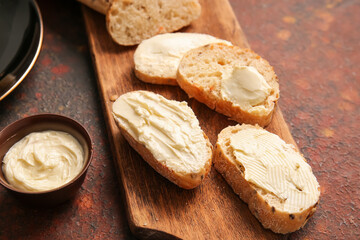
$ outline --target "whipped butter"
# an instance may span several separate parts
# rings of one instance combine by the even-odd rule
[[[146,91],[137,91],[124,94],[117,99],[113,105],[113,115],[120,125],[138,142],[144,145],[158,161],[177,172],[186,174],[200,172],[208,160],[208,156],[210,149],[208,146],[198,121],[193,112],[186,102],[180,102],[166,99],[160,95]]]
[[[237,162],[245,167],[244,177],[247,181],[273,194],[279,199],[282,204],[283,209],[276,209],[288,212],[295,212],[304,210],[312,206],[318,201],[320,194],[318,182],[312,172],[310,165],[305,162],[300,154],[294,150],[293,146],[286,143],[276,135],[261,129],[250,128],[242,130],[231,136],[230,140],[230,144]]]
[[[82,169],[84,164],[84,154],[83,149],[79,142],[72,136],[66,132],[48,130],[50,131],[36,132],[30,133],[12,146],[6,154],[3,160],[3,172],[8,182],[17,189],[35,192],[53,189],[61,186],[70,181],[78,175]]]
[[[143,41],[136,50],[134,56],[135,68],[140,71],[152,75],[156,75],[162,77],[167,77],[175,79],[178,67],[181,59],[186,52],[190,50],[207,44],[221,42],[230,45],[232,44],[228,41],[222,40],[206,34],[192,33],[164,33]],[[151,70],[151,72],[147,71]]]
[[[249,66],[237,66],[224,73],[223,80],[221,84],[221,94],[223,98],[228,100],[239,106],[243,109],[248,109],[264,102],[271,93],[271,88],[262,75],[258,72],[256,68]]]

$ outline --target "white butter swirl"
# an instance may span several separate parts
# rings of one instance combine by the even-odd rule
[[[71,135],[65,132],[48,130],[50,131],[34,132],[29,134],[13,145],[6,154],[3,160],[3,172],[7,181],[13,186],[18,189],[33,192],[49,190],[59,187],[67,183],[77,176],[83,168],[84,162],[84,152],[82,147],[78,141]]]
[[[318,200],[320,195],[319,185],[315,177],[312,172],[310,165],[304,161],[301,155],[295,151],[293,146],[286,143],[276,135],[261,129],[250,128],[242,130],[233,135],[230,139],[230,144],[237,162],[245,167],[245,179],[259,187],[267,191],[272,193],[279,198],[282,203],[283,209],[279,210],[290,212],[295,212],[304,210],[315,204]]]
[[[223,98],[228,100],[239,106],[243,109],[256,108],[264,108],[264,106],[257,106],[258,104],[262,104],[267,98],[271,92],[271,88],[262,75],[258,72],[256,68],[249,66],[235,66],[234,68],[226,69],[223,74],[224,75],[224,79],[221,84],[221,94]]]
[[[134,139],[145,146],[153,155],[158,161],[164,164],[169,168],[180,173],[188,174],[189,173],[197,173],[203,169],[210,151],[198,121],[193,112],[186,102],[180,102],[166,99],[160,95],[146,91],[138,91],[125,94],[118,98],[113,105],[113,113],[115,118],[123,128],[125,128]]]

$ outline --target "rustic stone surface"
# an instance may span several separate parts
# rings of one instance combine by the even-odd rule
[[[290,239],[360,239],[360,189],[358,185],[360,169],[359,163],[360,151],[359,143],[360,111],[360,71],[357,65],[360,60],[359,50],[360,46],[358,26],[360,19],[360,2],[355,0],[287,1],[244,1],[230,0],[235,12],[252,48],[274,66],[280,80],[281,97],[279,103],[295,140],[312,167],[321,185],[322,195],[318,210],[303,229],[287,236]],[[4,189],[0,187],[0,239],[132,239],[129,229],[109,146],[95,79],[80,10],[76,1],[39,1],[43,16],[45,28],[43,48],[35,66],[28,76],[14,92],[0,102],[0,129],[24,116],[47,112],[62,114],[73,118],[84,124],[89,131],[95,144],[94,159],[82,188],[74,199],[53,209],[31,209],[20,204]]]
[[[107,239],[111,238],[126,239],[131,239],[123,204],[106,133],[95,77],[93,70],[85,31],[79,5],[76,1],[44,1],[39,1],[44,21],[44,38],[42,50],[35,66],[16,90],[0,102],[0,129],[14,121],[23,117],[40,113],[56,113],[70,117],[82,123],[89,132],[94,142],[94,153],[93,160],[81,189],[74,199],[52,209],[31,209],[16,201],[12,195],[0,186],[0,239]]]
[[[289,235],[289,239],[360,239],[360,189],[358,183],[360,179],[360,149],[359,145],[360,137],[360,71],[357,63],[360,61],[359,46],[360,1],[329,1],[262,1],[231,1],[235,12],[252,48],[272,64],[280,79],[280,105],[286,120],[299,147],[311,166],[321,186],[321,200],[316,212],[303,229]]]

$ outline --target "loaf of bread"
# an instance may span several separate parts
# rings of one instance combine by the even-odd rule
[[[113,116],[122,134],[132,147],[142,156],[144,160],[158,172],[166,178],[182,188],[189,189],[197,187],[207,175],[211,167],[212,157],[212,146],[204,132],[200,128],[199,123],[193,111],[186,103],[167,99],[160,95],[147,91],[133,91],[122,95],[115,101],[112,107]]]
[[[230,42],[205,34],[195,33],[168,33],[157,35],[149,39],[142,41],[137,48],[134,54],[135,74],[141,81],[157,84],[177,85],[176,76],[178,67],[181,59],[186,52],[192,49],[208,44],[218,42],[222,42],[231,46]]]
[[[139,44],[142,41],[158,34],[163,33],[172,32],[190,24],[191,22],[199,17],[201,12],[201,7],[198,0],[113,0],[106,16],[107,29],[114,41],[121,45],[126,45],[126,46]]]
[[[241,123],[258,124],[261,126],[265,126],[269,124],[271,120],[275,105],[279,97],[279,86],[277,77],[271,65],[265,60],[249,49],[243,49],[236,46],[231,46],[220,43],[214,43],[188,51],[181,60],[178,70],[177,77],[177,81],[179,85],[188,95],[207,105],[209,107]]]
[[[311,167],[293,145],[287,144],[276,135],[269,132],[257,126],[243,124],[243,125],[230,126],[222,130],[219,134],[214,153],[214,166],[222,175],[232,188],[248,206],[253,215],[260,221],[265,228],[268,228],[275,232],[284,234],[295,231],[302,227],[314,213],[320,197],[320,187],[312,171]]]

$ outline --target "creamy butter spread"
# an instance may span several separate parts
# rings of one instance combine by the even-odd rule
[[[156,159],[170,168],[180,173],[197,173],[203,168],[208,159],[209,149],[198,121],[193,112],[186,102],[180,102],[166,99],[160,95],[146,91],[137,91],[125,94],[118,98],[113,105],[113,113],[115,118],[129,133],[134,139],[144,145],[153,155]]]
[[[230,139],[230,144],[237,162],[244,166],[245,170],[245,179],[259,187],[275,195],[281,200],[283,209],[278,209],[289,212],[295,212],[307,209],[318,201],[320,195],[318,182],[312,172],[310,165],[305,162],[299,153],[295,151],[292,145],[286,143],[276,135],[260,129],[245,129],[233,135]]]
[[[23,138],[12,146],[6,154],[3,160],[3,172],[8,182],[17,189],[28,191],[43,191],[53,189],[61,186],[70,181],[79,174],[83,167],[84,161],[84,153],[81,145],[74,137],[67,133],[59,131],[45,131],[41,132],[33,132]]]
[[[256,68],[249,66],[237,66],[232,68],[230,72],[224,74],[224,79],[221,84],[221,94],[223,98],[228,100],[232,102],[236,105],[238,105],[244,109],[248,109],[264,102],[270,94],[271,88],[266,81],[262,75],[258,72]]]
[[[142,42],[136,50],[134,56],[135,68],[143,72],[147,72],[151,68],[152,73],[159,76],[173,78],[175,79],[178,67],[181,59],[186,52],[190,50],[207,44],[221,42],[230,45],[232,44],[227,41],[219,39],[209,35],[194,33],[167,33],[165,34],[158,35]]]

